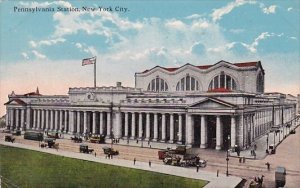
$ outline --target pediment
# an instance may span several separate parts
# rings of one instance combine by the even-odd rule
[[[190,105],[189,108],[235,108],[236,106],[236,105],[229,103],[225,101],[219,100],[221,99],[211,98],[206,98],[206,99],[199,101]]]
[[[4,104],[5,105],[9,105],[7,104],[12,105],[26,105],[26,104],[23,100],[19,99],[13,99],[11,100]]]

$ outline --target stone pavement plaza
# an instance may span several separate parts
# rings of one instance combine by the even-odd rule
[[[217,178],[216,173],[208,172],[200,169],[198,173],[196,172],[194,168],[188,168],[178,167],[160,164],[152,163],[151,167],[148,166],[150,165],[146,162],[137,161],[135,165],[133,165],[133,161],[115,158],[111,160],[112,159],[107,159],[103,156],[96,156],[87,154],[71,152],[62,150],[61,149],[57,150],[53,149],[43,149],[35,146],[22,144],[20,143],[16,143],[4,142],[3,139],[0,142],[3,145],[21,148],[53,154],[72,158],[84,160],[106,164],[119,166],[155,172],[172,175],[179,176],[187,178],[199,179],[209,181],[209,183],[204,187],[213,188],[227,188],[234,187],[239,184],[243,180],[239,177],[231,176],[227,177],[223,174],[220,173]]]

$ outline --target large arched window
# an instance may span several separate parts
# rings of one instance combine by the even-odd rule
[[[147,91],[153,91],[157,92],[162,91],[168,91],[168,86],[166,82],[162,79],[157,76],[155,79],[154,79],[148,84]]]
[[[182,78],[177,84],[176,87],[176,91],[198,91],[199,89],[199,84],[198,82],[194,77],[190,76],[187,74],[186,77]]]
[[[264,91],[264,77],[262,73],[263,72],[260,72],[257,77],[256,88],[257,86],[257,92],[259,93],[263,93]]]
[[[210,83],[209,86],[208,90],[211,91],[218,89],[225,89],[229,91],[230,90],[236,90],[237,87],[236,82],[231,76],[224,74],[224,72],[221,72],[221,73],[213,78]]]

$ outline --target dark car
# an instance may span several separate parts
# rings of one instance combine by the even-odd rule
[[[119,154],[118,150],[114,150],[113,148],[108,147],[104,147],[102,148],[104,152],[104,154],[114,155],[118,155]]]
[[[87,147],[89,146],[85,144],[81,144],[79,149],[80,153],[88,153],[88,154],[93,152],[94,150],[94,149]]]
[[[8,142],[12,142],[12,144],[15,140],[15,138],[11,135],[6,135],[5,137],[5,141]]]

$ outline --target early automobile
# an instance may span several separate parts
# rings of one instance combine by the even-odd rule
[[[101,136],[91,136],[89,139],[90,142],[93,143],[105,143],[105,136],[103,135],[99,135]]]
[[[104,147],[102,148],[104,152],[104,154],[113,155],[118,155],[119,154],[118,150],[114,150],[113,148],[109,147]]]
[[[12,133],[12,134],[16,136],[20,136],[21,134],[21,130],[17,130]]]
[[[285,167],[278,166],[277,168],[276,166],[275,173],[275,179],[276,187],[284,187],[286,183],[286,171]]]
[[[47,133],[47,137],[49,138],[53,138],[58,139],[59,137],[58,132],[54,133]]]
[[[45,138],[44,141],[47,145],[50,149],[51,148],[54,147],[55,143],[55,139],[53,138]]]
[[[93,152],[95,150],[91,148],[88,148],[90,147],[86,144],[81,144],[79,149],[80,153],[88,153],[88,154]]]
[[[81,140],[83,139],[77,136],[74,137],[70,137],[72,138],[70,139],[76,143],[82,143],[83,140]]]
[[[6,135],[5,137],[5,141],[8,142],[12,142],[12,144],[15,140],[15,138],[11,135]]]
[[[24,135],[24,139],[32,140],[41,141],[43,140],[43,133],[39,132],[31,131],[26,131]]]

